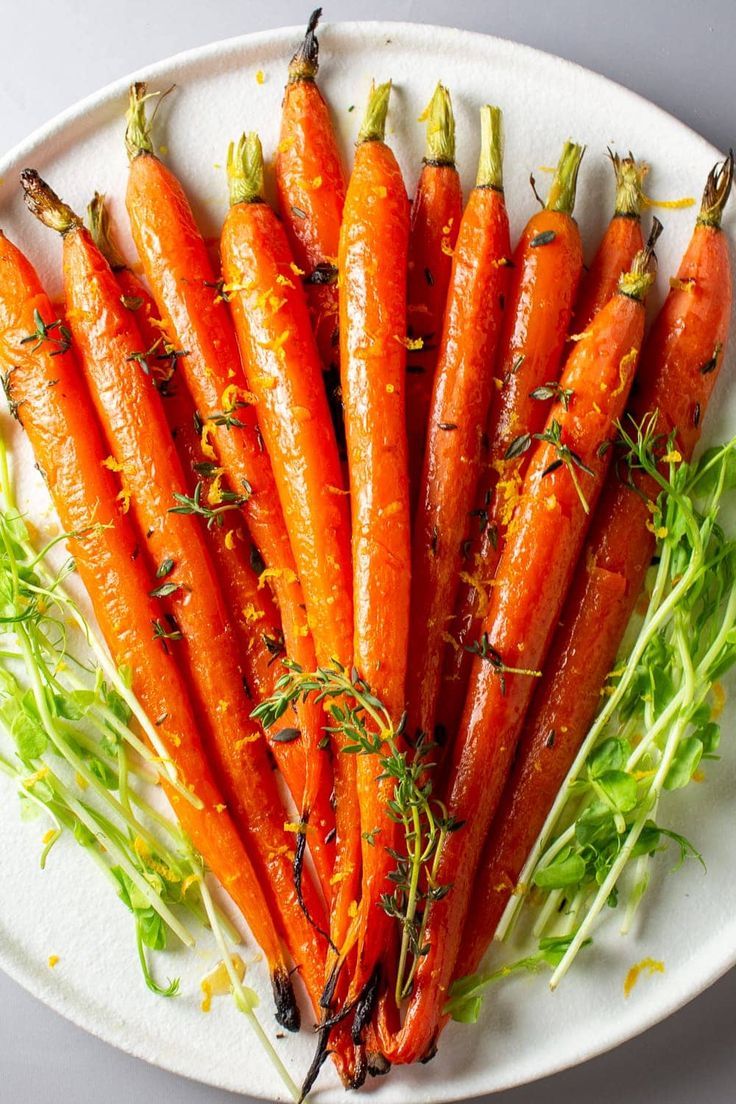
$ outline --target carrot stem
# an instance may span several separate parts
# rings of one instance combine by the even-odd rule
[[[227,172],[231,207],[241,203],[255,203],[263,201],[264,179],[264,167],[262,146],[258,133],[250,132],[241,136],[237,143],[230,143],[227,156]]]
[[[427,121],[425,163],[437,166],[445,165],[455,167],[455,123],[450,93],[444,85],[438,83],[431,99],[419,121]]]
[[[316,34],[317,25],[322,14],[322,7],[314,10],[309,19],[303,41],[291,60],[288,72],[288,83],[293,84],[302,81],[314,81],[319,70],[319,44]]]
[[[392,83],[388,81],[377,86],[372,83],[364,118],[358,136],[358,144],[370,141],[384,142],[387,116]]]
[[[557,166],[549,192],[545,208],[550,211],[556,211],[571,215],[575,204],[577,181],[580,164],[586,148],[569,140],[565,144]]]
[[[481,109],[481,147],[476,182],[477,187],[494,189],[498,191],[503,191],[503,144],[502,113],[500,108],[496,106],[484,105]]]

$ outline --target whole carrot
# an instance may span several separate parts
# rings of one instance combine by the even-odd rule
[[[314,646],[304,612],[304,602],[269,460],[264,449],[254,409],[244,396],[245,382],[232,323],[222,295],[216,293],[217,283],[207,251],[181,184],[153,153],[149,122],[145,115],[146,93],[144,84],[132,86],[126,141],[130,162],[126,202],[134,239],[151,290],[167,331],[183,354],[176,363],[194,400],[201,423],[203,447],[224,471],[230,485],[229,493],[244,499],[243,510],[252,537],[267,567],[262,577],[272,585],[279,607],[287,653],[293,661],[311,671],[315,664]],[[321,739],[321,709],[310,702],[299,704],[298,712],[307,758],[307,789],[301,807],[301,821],[306,825],[328,763],[319,746]]]
[[[406,400],[411,506],[414,515],[419,495],[434,376],[438,355],[453,258],[462,212],[462,189],[455,163],[455,124],[450,94],[439,82],[425,113],[427,125],[426,151],[412,206],[409,245],[407,304],[408,334],[411,341],[412,354],[407,363]]]
[[[406,356],[406,271],[410,210],[399,166],[384,139],[391,85],[387,83],[372,88],[360,133],[346,199],[339,250],[341,371],[350,482],[353,531],[354,663],[358,673],[395,718],[404,711],[409,614],[410,550],[407,451],[404,396]],[[394,791],[389,778],[378,779],[377,755],[356,755],[362,841],[362,895],[353,930],[357,935],[357,960],[350,996],[361,993],[385,955],[393,932],[393,921],[379,905],[381,895],[391,889],[388,875],[394,863],[388,849],[396,846],[397,828],[386,805]]]
[[[179,776],[181,788],[165,787],[182,826],[244,915],[267,960],[272,981],[278,1021],[293,1030],[299,1026],[299,1016],[285,960],[260,880],[241,842],[208,765],[188,690],[164,638],[156,639],[154,626],[161,620],[160,603],[148,594],[157,583],[142,554],[142,541],[121,506],[119,478],[104,465],[110,452],[103,440],[93,406],[71,348],[68,332],[56,315],[32,267],[19,250],[0,234],[0,354],[4,384],[10,407],[27,432],[64,530],[72,534],[68,544],[115,663],[133,671],[133,686]],[[190,789],[192,801],[181,796]]]
[[[349,514],[336,440],[322,382],[319,355],[310,324],[306,299],[300,283],[293,278],[293,263],[286,235],[273,209],[263,201],[263,158],[259,138],[252,133],[230,148],[228,160],[231,205],[222,231],[221,250],[225,285],[233,287],[230,304],[248,386],[254,402],[260,429],[271,463],[305,601],[319,666],[351,668],[353,660],[353,608]],[[336,742],[335,774],[339,776],[340,803],[337,807],[336,902],[332,910],[332,940],[338,947],[345,936],[343,907],[356,899],[360,882],[360,823],[355,799],[356,773],[355,757],[340,754],[347,739]]]
[[[284,646],[280,618],[269,589],[258,582],[264,566],[239,515],[230,513],[230,524],[205,526],[205,537],[232,620],[235,624],[246,692],[254,705],[269,697],[281,672],[279,661]],[[114,242],[104,197],[97,192],[88,207],[88,221],[93,238],[114,272],[121,291],[121,303],[134,312],[144,348],[150,352],[148,362],[156,374],[170,431],[188,482],[186,493],[192,498],[199,483],[201,501],[216,506],[224,473],[202,450],[196,410],[183,380],[170,371],[169,362],[160,350],[164,339],[155,304],[144,284],[126,264]],[[334,815],[330,806],[330,787],[327,772],[323,772],[321,789],[316,793],[311,813],[309,846],[322,887],[329,890],[334,865]],[[272,754],[298,808],[302,801],[306,784],[306,761],[304,741],[296,731],[277,725],[266,732]]]
[[[494,364],[508,286],[509,228],[502,183],[501,111],[497,108],[484,107],[481,112],[481,151],[477,180],[461,220],[453,259],[447,307],[437,363],[415,525],[412,566],[411,631],[414,653],[407,678],[408,730],[411,738],[433,741],[444,645],[463,566],[463,548],[472,520],[469,507],[473,504],[482,451],[482,441],[492,395]]]
[[[458,977],[474,971],[494,933],[523,866],[541,830],[553,802],[600,705],[600,691],[612,667],[626,628],[638,600],[655,547],[647,499],[657,499],[657,488],[636,472],[637,494],[612,471],[598,507],[545,669],[526,721],[517,760],[485,847],[456,969]],[[705,412],[722,364],[731,311],[731,270],[727,238],[720,228],[723,209],[729,194],[734,163],[731,156],[710,173],[693,237],[682,260],[677,277],[643,347],[636,391],[627,411],[635,423],[656,414],[656,429],[666,438],[675,431],[675,447],[684,459],[689,459],[700,435]]]
[[[290,63],[282,109],[280,138],[275,160],[278,200],[294,261],[301,270],[324,374],[324,380],[340,448],[344,451],[344,434],[339,386],[339,364],[337,265],[340,227],[346,186],[338,145],[329,110],[316,82],[319,65],[319,46],[315,31],[322,11],[319,7],[311,15],[303,41]]]
[[[452,977],[484,839],[498,804],[533,689],[535,671],[542,665],[580,552],[590,515],[608,466],[615,423],[624,411],[644,332],[644,297],[653,280],[649,248],[638,255],[631,270],[620,279],[619,290],[595,319],[568,359],[560,382],[570,396],[554,403],[544,431],[530,447],[531,459],[497,572],[490,605],[476,649],[461,726],[454,746],[447,790],[447,814],[463,826],[446,837],[437,870],[437,882],[452,888],[429,908],[425,936],[429,951],[420,961],[403,1029],[386,1056],[392,1061],[411,1062],[431,1053],[436,1043],[444,1002]]]
[[[623,158],[609,150],[609,156],[615,177],[616,185],[614,212],[589,268],[582,275],[571,326],[572,334],[583,333],[596,314],[608,301],[615,292],[620,276],[629,269],[637,252],[644,246],[641,228],[641,210],[643,202],[643,182],[649,168],[646,163],[636,161],[631,154]]]
[[[235,822],[263,880],[281,931],[316,1005],[320,998],[326,944],[299,905],[293,881],[290,835],[284,831],[285,815],[260,731],[249,715],[251,707],[242,683],[242,672],[235,655],[236,640],[197,517],[181,502],[187,502],[185,476],[174,447],[160,398],[145,364],[141,364],[142,340],[132,312],[121,302],[116,277],[81,221],[31,169],[21,175],[28,206],[40,221],[62,235],[64,288],[71,334],[111,456],[106,462],[121,473],[126,504],[146,540],[147,554],[155,564],[157,582],[149,591],[160,603],[160,624],[171,627],[169,647],[187,671],[207,734],[206,747],[216,767]],[[304,890],[311,915],[319,918],[319,900],[306,883]],[[213,511],[213,521],[223,517],[221,505]]]
[[[548,401],[556,396],[563,351],[582,270],[582,243],[573,213],[579,167],[585,149],[569,141],[563,149],[544,208],[529,219],[513,254],[511,280],[499,349],[495,397],[488,426],[486,461],[474,510],[478,527],[474,542],[464,547],[468,571],[458,599],[457,615],[448,628],[453,640],[446,647],[439,722],[449,737],[456,731],[463,705],[472,658],[467,649],[477,637],[504,542],[506,530],[516,504],[528,458],[520,447],[545,425]]]

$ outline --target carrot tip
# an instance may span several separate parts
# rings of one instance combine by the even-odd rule
[[[264,188],[264,167],[262,146],[258,133],[250,132],[241,136],[237,143],[230,143],[227,156],[227,173],[231,206],[241,203],[254,203],[261,202]]]
[[[109,214],[104,194],[95,192],[87,207],[87,222],[93,241],[108,262],[113,271],[118,271],[126,267],[125,262],[114,241],[111,234]]]
[[[731,149],[724,161],[716,164],[709,174],[704,191],[700,212],[697,220],[699,224],[720,227],[723,211],[731,190],[734,172],[734,153]]]
[[[68,205],[64,203],[34,169],[24,169],[20,175],[21,182],[27,207],[34,216],[47,227],[63,235],[73,228],[81,226],[81,221]]]
[[[644,198],[643,187],[644,179],[649,170],[647,162],[637,162],[631,153],[626,157],[622,158],[616,153],[609,149],[608,154],[612,164],[616,181],[615,215],[629,217],[639,217]]]
[[[315,32],[322,13],[321,7],[314,10],[309,19],[305,35],[303,40],[290,62],[288,80],[290,84],[302,81],[313,81],[318,73],[319,65],[319,43]]]
[[[299,1031],[301,1024],[301,1018],[290,976],[286,968],[282,967],[273,971],[271,975],[272,990],[275,1004],[275,1017],[278,1023],[287,1030],[293,1032]]]
[[[481,146],[476,183],[476,187],[491,188],[499,191],[503,191],[503,171],[502,167],[503,151],[502,113],[500,108],[486,105],[481,108]]]
[[[654,217],[649,238],[644,249],[638,252],[635,257],[630,270],[620,277],[618,288],[620,293],[637,300],[643,300],[654,282],[656,274],[656,260],[655,247],[663,229],[661,221]]]
[[[384,141],[387,115],[390,95],[392,87],[392,82],[388,81],[377,86],[372,82],[365,114],[358,136],[358,144],[369,141]]]
[[[545,206],[547,210],[561,212],[572,216],[575,203],[578,172],[585,151],[585,147],[568,140],[565,144],[556,170]]]
[[[450,93],[446,87],[438,83],[431,99],[418,121],[427,121],[426,150],[425,163],[438,166],[442,165],[455,166],[455,122]]]

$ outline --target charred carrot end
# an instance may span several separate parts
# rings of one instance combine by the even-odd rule
[[[450,93],[446,87],[438,83],[431,99],[419,121],[427,121],[425,163],[429,165],[455,167],[455,122]]]
[[[720,228],[723,211],[731,190],[734,171],[734,153],[732,149],[724,160],[715,165],[707,179],[700,210],[697,220],[697,224]]]
[[[565,144],[556,169],[545,206],[546,209],[572,215],[575,204],[578,172],[586,148],[569,140]]]
[[[481,147],[476,180],[476,188],[489,188],[503,193],[503,146],[502,113],[499,107],[486,105],[481,108]]]
[[[656,256],[654,250],[663,228],[662,224],[655,216],[651,232],[645,248],[636,254],[630,270],[619,278],[618,289],[619,293],[638,301],[643,301],[655,280],[656,272]]]
[[[127,266],[113,238],[110,227],[110,220],[105,195],[96,191],[87,207],[87,224],[95,244],[108,262],[112,270],[117,273]]]
[[[616,195],[614,211],[615,216],[639,218],[643,204],[643,183],[649,169],[647,162],[637,162],[631,153],[623,158],[609,149],[608,154],[614,171],[616,182]]]
[[[25,169],[20,173],[21,183],[27,205],[32,214],[47,227],[63,235],[73,229],[82,225],[81,221],[76,215],[53,191],[42,179],[36,170],[30,169]]]
[[[262,145],[257,133],[252,132],[242,135],[237,143],[230,143],[227,156],[227,171],[230,201],[231,207],[243,203],[254,203],[263,202],[264,176],[264,167]]]
[[[291,60],[288,72],[288,83],[293,84],[302,81],[314,81],[317,75],[319,67],[319,44],[316,34],[316,29],[322,14],[322,7],[314,10],[310,16],[303,41]]]
[[[365,114],[357,139],[358,144],[371,141],[383,142],[385,138],[385,130],[392,82],[388,81],[377,86],[372,82]]]

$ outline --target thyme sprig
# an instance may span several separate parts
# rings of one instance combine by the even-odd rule
[[[32,333],[22,338],[20,344],[24,345],[32,343],[31,351],[35,352],[46,343],[56,346],[49,356],[57,356],[67,352],[71,345],[71,333],[59,318],[46,324],[37,308],[33,316],[36,328]]]
[[[525,433],[514,438],[509,445],[504,455],[505,460],[516,459],[528,451],[534,439],[549,444],[555,449],[557,455],[555,460],[543,470],[542,477],[549,475],[564,465],[569,470],[577,495],[586,514],[591,511],[578,477],[578,470],[591,476],[595,474],[576,452],[562,441],[562,425],[554,417],[544,432],[532,434]],[[558,396],[563,406],[567,411],[572,391],[560,390]],[[532,392],[532,397],[540,398],[552,396],[536,394]],[[541,390],[547,390],[550,385],[546,385]]]
[[[223,522],[223,515],[228,511],[240,509],[247,501],[249,496],[247,492],[241,495],[229,490],[221,489],[219,493],[221,504],[216,506],[210,506],[202,502],[202,495],[205,485],[203,481],[199,480],[196,485],[192,497],[175,491],[173,496],[178,505],[169,508],[168,512],[173,513],[199,516],[205,519],[209,529],[216,525],[221,526]]]
[[[488,632],[483,632],[480,638],[469,645],[464,645],[464,649],[471,654],[476,655],[488,662],[494,672],[499,676],[502,694],[506,694],[506,686],[505,675],[510,674],[517,674],[537,678],[541,678],[541,671],[532,669],[514,667],[506,664],[497,649],[492,646]]]
[[[313,695],[316,702],[324,703],[334,723],[328,731],[343,738],[342,754],[376,755],[380,769],[379,779],[391,779],[394,783],[393,795],[387,806],[388,816],[403,829],[404,851],[388,850],[396,865],[389,877],[393,884],[392,892],[383,894],[381,904],[386,913],[396,919],[401,928],[401,944],[395,987],[396,1001],[402,1001],[410,992],[418,962],[428,951],[424,938],[429,908],[449,891],[451,886],[438,884],[437,874],[444,838],[462,825],[447,816],[446,808],[432,793],[429,758],[434,746],[423,734],[419,734],[413,747],[404,741],[405,714],[396,722],[354,667],[350,672],[338,663],[309,672],[290,660],[284,659],[286,671],[275,685],[273,696],[258,705],[251,715],[269,729],[292,705]],[[379,833],[368,832],[372,846],[382,846]]]

